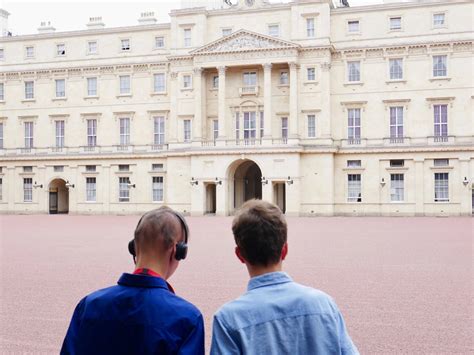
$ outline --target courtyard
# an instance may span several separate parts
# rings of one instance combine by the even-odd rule
[[[289,255],[283,267],[296,281],[325,291],[335,299],[344,316],[350,335],[362,354],[468,354],[473,352],[473,218],[350,218],[334,217],[330,218],[289,218]],[[58,353],[75,305],[86,293],[115,284],[121,273],[133,271],[132,259],[127,250],[127,242],[131,239],[139,216],[1,215],[0,220],[0,265],[1,269],[0,310],[0,353]],[[189,254],[170,281],[178,294],[195,304],[203,313],[206,325],[206,347],[210,345],[212,314],[223,304],[245,291],[248,278],[245,268],[234,256],[234,244],[230,227],[232,219],[216,217],[188,217],[191,231]]]

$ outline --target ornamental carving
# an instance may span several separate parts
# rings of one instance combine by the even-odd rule
[[[378,58],[383,56],[383,49],[368,49],[366,52],[366,57],[371,58]]]
[[[409,49],[409,53],[412,54],[425,54],[427,53],[427,49],[426,45],[420,45],[418,46],[410,46]]]
[[[454,51],[462,52],[465,51],[471,51],[473,47],[473,46],[472,42],[466,42],[464,43],[455,43],[453,47],[454,49]]]
[[[406,50],[406,48],[404,47],[394,47],[390,48],[387,48],[386,50],[386,54],[390,55],[399,54],[405,54]]]

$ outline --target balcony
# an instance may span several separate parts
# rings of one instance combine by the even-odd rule
[[[93,145],[89,146],[85,146],[81,147],[82,152],[87,153],[94,153],[99,151],[99,148],[96,146],[92,146]]]
[[[117,152],[121,153],[126,152],[132,152],[133,150],[133,146],[129,145],[118,145],[114,146],[114,151]]]
[[[404,142],[404,137],[390,137],[389,139],[389,143],[392,144],[403,144]]]
[[[243,138],[245,139],[241,139],[227,140],[226,143],[227,146],[252,146],[261,145],[261,139],[259,138]]]
[[[251,95],[258,96],[259,92],[259,87],[257,86],[253,86],[244,86],[239,88],[239,94],[241,97],[244,96]]]

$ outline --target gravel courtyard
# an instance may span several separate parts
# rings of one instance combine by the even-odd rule
[[[473,250],[474,218],[349,218],[335,217],[331,218],[289,218],[289,254],[283,268],[297,281],[322,290],[333,296],[343,313],[350,334],[362,354],[469,354],[474,352],[473,279]],[[115,284],[122,272],[133,271],[133,263],[126,247],[140,216],[85,216],[9,215],[0,217],[0,353],[58,353],[75,305],[85,295],[94,290]],[[197,305],[204,314],[209,347],[212,316],[219,306],[244,292],[248,278],[245,268],[235,257],[230,218],[208,217],[188,218],[191,231],[189,254],[170,281],[178,294]]]

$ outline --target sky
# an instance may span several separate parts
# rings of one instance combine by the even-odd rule
[[[141,12],[153,11],[159,23],[169,22],[169,10],[180,8],[180,0],[141,0],[131,1],[103,0],[51,0],[47,1],[41,0],[0,0],[0,8],[7,10],[10,14],[9,19],[9,28],[13,35],[20,35],[37,33],[37,29],[42,21],[50,22],[57,31],[85,30],[89,17],[101,16],[107,28],[131,25],[136,25]],[[383,0],[349,0],[351,6],[379,3]],[[289,2],[287,0],[276,2]]]

